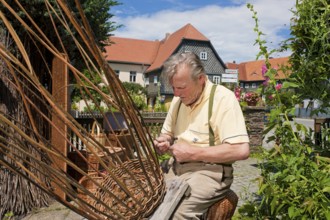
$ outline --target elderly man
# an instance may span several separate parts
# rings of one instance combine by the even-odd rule
[[[173,89],[174,97],[159,137],[154,140],[155,146],[159,154],[169,153],[174,157],[173,169],[174,173],[187,182],[191,189],[191,194],[183,199],[174,214],[173,219],[200,219],[210,206],[221,199],[230,187],[233,181],[233,169],[231,164],[238,160],[243,160],[249,158],[249,140],[246,129],[244,118],[239,104],[233,92],[220,85],[214,85],[208,79],[201,61],[194,53],[189,52],[173,55],[165,62],[162,74]]]

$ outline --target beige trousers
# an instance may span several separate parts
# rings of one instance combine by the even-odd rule
[[[200,219],[210,206],[224,197],[224,195],[228,190],[233,181],[233,170],[232,166],[218,164],[214,164],[200,163],[186,163],[182,164],[178,163],[173,164],[173,169],[174,173],[187,182],[191,188],[191,192],[189,196],[183,198],[183,199],[177,208],[172,218],[174,220],[194,220]]]

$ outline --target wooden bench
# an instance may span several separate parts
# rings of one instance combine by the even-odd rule
[[[190,193],[190,189],[188,184],[177,177],[170,178],[166,182],[167,191],[163,201],[161,205],[160,205],[149,219],[150,220],[168,220],[172,215],[181,200]],[[234,214],[238,201],[238,197],[234,191],[230,190],[224,195],[226,196],[222,199],[209,208],[208,212],[205,214],[204,219],[207,220],[230,220]]]

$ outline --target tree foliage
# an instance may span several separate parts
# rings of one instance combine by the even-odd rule
[[[61,24],[56,24],[59,19],[53,19],[57,16],[65,16],[58,11],[56,12],[60,14],[56,14],[48,8],[51,7],[58,8],[56,0],[50,0],[51,5],[46,5],[44,0],[22,0],[18,2],[13,0],[6,1],[13,10],[19,14],[23,21],[28,24],[34,21],[52,43],[61,51],[68,53],[71,57],[75,57],[70,61],[74,64],[82,64],[78,50],[73,41],[74,40],[72,36],[76,37],[80,42],[81,40],[78,34],[72,28],[72,33],[70,33],[64,29],[54,29],[52,24],[55,23],[55,26],[61,26]],[[114,21],[109,20],[114,16],[110,13],[110,9],[115,6],[121,4],[114,0],[80,0],[81,5],[92,30],[93,31],[96,43],[102,48],[102,47],[110,35],[112,31],[116,30],[121,25],[117,25]],[[32,42],[31,38],[27,32],[13,16],[14,16],[4,5],[0,5],[1,12],[12,21],[12,25],[22,39],[25,39],[23,43],[30,45],[30,57],[40,57],[39,53],[45,53],[45,51],[38,51],[34,45],[37,42]],[[75,7],[75,1],[67,1],[71,9],[80,21],[77,7]],[[5,28],[0,20],[0,30]],[[64,45],[60,42],[59,38],[66,44]],[[37,61],[35,61],[35,66],[39,65]],[[49,57],[49,64],[51,61],[52,57]],[[40,66],[40,72],[44,72]],[[32,17],[30,19],[26,12]]]
[[[125,82],[123,82],[123,85],[125,89],[126,89],[133,101],[136,107],[140,110],[142,110],[146,108],[146,95],[147,93],[146,88],[137,83]]]

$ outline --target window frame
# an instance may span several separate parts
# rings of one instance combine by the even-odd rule
[[[202,51],[201,53],[200,51],[199,58],[202,60],[207,60],[208,58],[208,53],[206,51]]]
[[[135,71],[130,71],[129,82],[131,82],[135,83],[136,82],[137,72]]]

